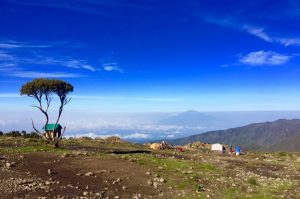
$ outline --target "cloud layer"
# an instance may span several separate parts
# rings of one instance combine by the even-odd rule
[[[59,49],[62,45],[65,47],[69,45],[68,43],[64,42],[47,42],[43,43],[31,42],[22,42],[10,40],[2,40],[0,43],[0,71],[4,71],[4,74],[8,76],[24,78],[35,78],[39,77],[52,78],[73,78],[82,77],[86,76],[87,72],[92,73],[100,71],[108,71],[106,72],[116,71],[122,73],[123,71],[117,62],[104,63],[101,68],[101,63],[98,63],[98,67],[91,64],[86,60],[70,56],[65,56],[49,55],[49,52],[55,49]],[[74,44],[70,44],[70,48],[75,48]],[[73,70],[72,72],[66,71],[67,68]],[[79,45],[80,48],[83,45]],[[39,67],[32,67],[37,66]]]
[[[257,52],[252,52],[240,58],[239,62],[242,64],[251,65],[251,66],[268,65],[282,65],[288,62],[292,57],[292,56],[285,55],[270,51],[255,51]]]

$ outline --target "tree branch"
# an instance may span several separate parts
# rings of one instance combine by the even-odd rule
[[[32,126],[33,128],[36,132],[36,133],[42,137],[46,137],[44,135],[37,130],[34,124],[33,118],[32,120],[31,118],[32,122]]]

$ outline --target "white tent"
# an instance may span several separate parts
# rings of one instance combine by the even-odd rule
[[[214,151],[218,151],[222,152],[223,150],[223,146],[221,144],[217,143],[211,145],[211,150]]]

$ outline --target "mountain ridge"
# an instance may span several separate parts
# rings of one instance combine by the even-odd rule
[[[183,145],[188,143],[197,141],[213,143],[217,142],[229,145],[240,145],[244,148],[248,150],[261,151],[300,151],[300,119],[293,119],[289,120],[285,119],[280,119],[270,122],[271,121],[260,123],[255,123],[244,126],[222,130],[211,131],[182,138],[172,140],[168,140],[170,143]]]

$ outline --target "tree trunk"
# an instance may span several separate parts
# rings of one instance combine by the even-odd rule
[[[55,142],[54,144],[54,148],[59,148],[59,142]]]

